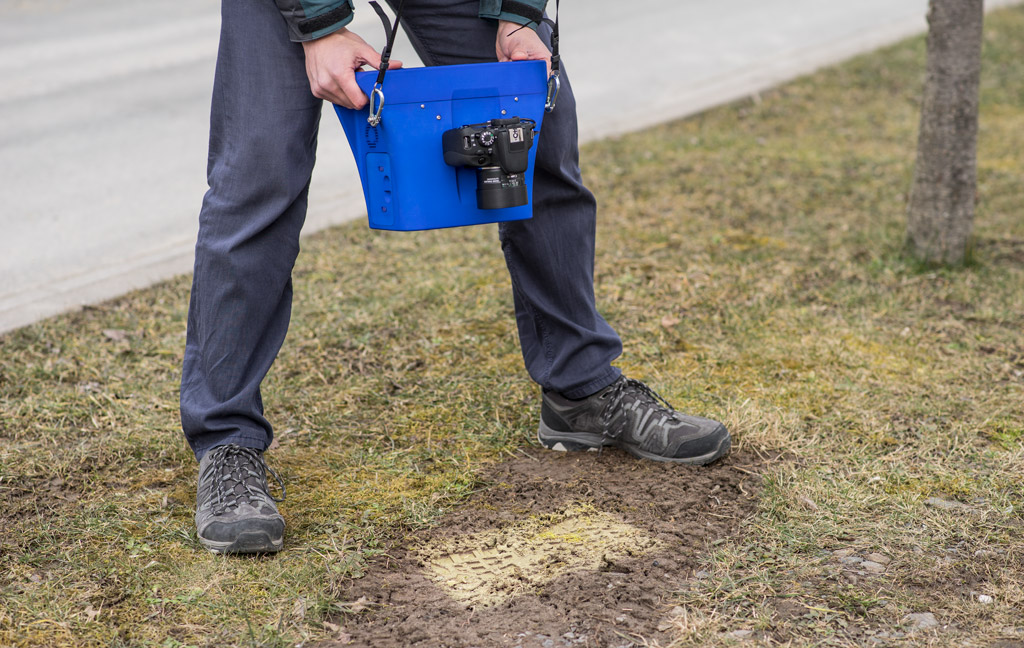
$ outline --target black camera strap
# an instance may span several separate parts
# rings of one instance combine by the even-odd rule
[[[381,20],[384,27],[387,39],[381,55],[381,61],[376,81],[370,97],[369,115],[367,120],[370,125],[375,127],[379,124],[384,101],[384,94],[382,88],[385,75],[388,69],[393,47],[399,26],[404,0],[399,3],[394,23],[392,24],[389,18],[376,0],[371,0],[369,4],[371,5]]]

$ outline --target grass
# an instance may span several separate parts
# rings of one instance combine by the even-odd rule
[[[1011,645],[1024,640],[1024,518],[1024,193],[1024,9],[993,12],[986,22],[979,150],[979,198],[973,263],[958,271],[924,269],[903,257],[904,211],[913,163],[924,53],[922,37],[831,68],[758,97],[650,130],[589,145],[582,152],[585,176],[601,202],[597,290],[603,312],[625,338],[624,370],[650,382],[677,406],[726,420],[741,450],[784,454],[766,469],[763,499],[741,535],[709,547],[705,572],[675,591],[677,646],[769,642],[785,645]],[[177,394],[189,283],[186,277],[0,336],[0,646],[290,646],[331,636],[330,619],[358,604],[339,598],[344,584],[406,534],[425,525],[478,488],[474,471],[530,442],[538,397],[521,366],[508,283],[493,227],[406,235],[371,232],[357,222],[306,238],[295,273],[295,311],[288,341],[264,387],[264,400],[279,435],[270,459],[287,483],[287,550],[274,559],[214,557],[198,549],[192,526],[195,466],[178,429]],[[853,573],[833,551],[878,552],[891,560],[878,575]],[[933,612],[941,628],[912,632],[900,621],[912,612]],[[950,509],[927,505],[928,497],[963,505]]]

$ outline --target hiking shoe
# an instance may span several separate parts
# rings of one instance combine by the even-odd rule
[[[283,484],[275,472],[267,467],[259,451],[233,444],[216,447],[208,452],[200,462],[195,520],[199,541],[208,549],[216,553],[266,553],[280,551],[283,546],[284,519],[278,512],[275,502],[280,502],[269,494],[266,475],[268,469],[285,491]]]
[[[543,393],[538,439],[548,450],[571,451],[595,449],[605,446],[617,446],[639,457],[656,461],[703,465],[713,462],[728,453],[731,444],[729,432],[721,422],[677,412],[661,397],[643,383],[623,376],[610,386],[584,399],[570,400],[554,392]]]

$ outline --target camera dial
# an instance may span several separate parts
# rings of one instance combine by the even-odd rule
[[[484,130],[479,136],[481,144],[488,147],[494,145],[495,137],[493,132],[489,130]]]

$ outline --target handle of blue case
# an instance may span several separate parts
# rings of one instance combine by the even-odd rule
[[[371,126],[375,127],[381,122],[381,113],[384,103],[383,82],[388,68],[394,42],[400,22],[404,0],[399,3],[394,23],[392,24],[384,11],[376,0],[371,0],[370,4],[381,20],[387,37],[386,43],[383,49],[377,78],[370,96],[370,109],[367,121]],[[552,48],[551,65],[551,73],[548,79],[545,106],[545,112],[552,112],[555,108],[560,87],[559,23],[559,0],[556,0],[556,17],[554,21],[546,18],[543,20],[552,26],[551,44]]]

